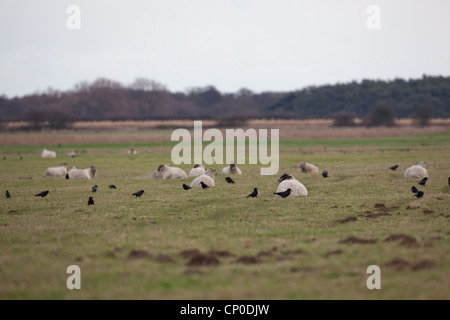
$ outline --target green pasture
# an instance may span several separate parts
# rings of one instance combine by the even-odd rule
[[[450,299],[450,187],[447,180],[450,175],[450,132],[413,136],[372,139],[313,139],[280,141],[280,170],[276,176],[260,176],[259,165],[239,165],[244,175],[234,177],[235,185],[227,184],[221,171],[225,165],[214,164],[210,167],[217,169],[216,187],[206,190],[199,188],[184,192],[181,181],[150,179],[152,172],[161,164],[171,162],[170,153],[175,143],[165,142],[28,146],[0,146],[0,177],[2,194],[0,200],[0,299],[352,299]],[[61,161],[80,168],[97,167],[98,175],[95,181],[76,181],[42,177],[46,167],[57,166]],[[277,179],[284,173],[291,173],[308,188],[308,197],[282,199],[274,195],[278,184]],[[418,161],[426,161],[429,178],[426,186],[417,186],[418,179],[404,179],[404,170]],[[381,290],[368,290],[366,268],[377,264],[381,269]],[[66,268],[77,264],[81,270],[81,290],[68,290]],[[304,160],[329,172],[329,178],[302,173],[292,166]],[[43,146],[58,153],[57,159],[40,159]],[[425,192],[424,197],[417,200],[409,189],[414,185]],[[261,191],[257,199],[245,198],[255,187]],[[33,195],[48,189],[50,193],[44,200]],[[130,195],[142,188],[146,191],[140,199]],[[79,156],[73,159],[66,154],[73,149],[79,150]],[[131,145],[140,153],[133,156],[126,154]],[[86,206],[90,195],[95,199],[95,206]],[[387,169],[394,164],[400,165],[396,172]],[[100,187],[93,195],[91,188],[95,183]],[[12,194],[11,200],[4,197],[6,189]],[[107,189],[109,184],[116,184],[117,190]],[[188,173],[192,165],[180,166]]]

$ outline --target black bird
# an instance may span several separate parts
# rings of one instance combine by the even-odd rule
[[[7,189],[6,191],[5,195],[6,193],[6,198],[8,199],[12,198],[11,197],[10,193]]]
[[[90,196],[88,201],[88,205],[94,205],[94,201],[92,196]]]
[[[210,187],[202,181],[200,183],[203,189],[206,189]]]
[[[328,170],[327,172],[326,170],[322,172],[322,176],[325,178],[329,177],[328,176]]]
[[[132,194],[133,196],[140,197],[144,194],[144,190],[141,190]]]
[[[390,169],[394,171],[398,168],[398,165],[395,165],[389,168]]]
[[[429,178],[425,177],[417,184],[424,186],[425,186],[426,183],[428,179]]]
[[[258,188],[254,188],[254,191],[245,198],[251,197],[253,198],[257,197],[258,193]]]
[[[108,185],[109,189],[116,189],[118,188],[114,185],[109,185],[109,187]]]
[[[70,179],[69,176],[68,172],[65,177],[66,180]]]
[[[419,198],[423,196],[424,194],[424,192],[423,191],[419,191],[414,195],[418,198]]]
[[[235,183],[230,177],[226,177],[225,180],[229,183],[234,184]]]
[[[96,185],[92,187],[92,192],[94,193],[98,190],[98,186]]]
[[[283,198],[284,198],[288,197],[291,193],[292,189],[291,191],[291,188],[289,188],[285,191],[276,193],[273,193],[280,196]]]
[[[414,185],[411,189],[412,192],[416,194],[416,193],[420,191],[418,190]]]
[[[42,197],[42,198],[46,197],[49,193],[49,191],[47,190],[45,191],[44,191],[40,193],[35,195],[37,197]]]
[[[184,190],[186,190],[193,189],[191,187],[185,184],[182,185]]]
[[[448,179],[448,184],[450,187],[450,176]]]

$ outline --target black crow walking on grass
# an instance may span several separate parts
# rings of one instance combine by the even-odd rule
[[[254,198],[257,197],[258,193],[258,188],[254,188],[254,191],[250,194],[247,196],[247,198],[250,197]]]
[[[141,190],[132,194],[133,196],[140,197],[144,194],[144,190]]]
[[[230,177],[226,177],[225,180],[229,183],[234,184],[235,183]]]
[[[5,194],[7,199],[10,199],[11,197],[10,193],[7,189]]]
[[[280,196],[283,198],[284,198],[288,197],[291,193],[292,189],[291,191],[291,188],[286,189],[288,190],[281,192],[279,192],[273,193]]]
[[[66,180],[69,180],[70,178],[68,172],[65,177]]]
[[[328,170],[327,172],[326,170],[322,172],[322,176],[325,178],[329,177],[328,176]]]
[[[98,186],[96,185],[95,184],[92,188],[92,192],[94,193],[98,190]]]
[[[88,201],[88,205],[94,205],[94,201],[92,196],[90,196]]]
[[[424,192],[423,191],[419,191],[414,195],[418,198],[421,198],[424,194]]]
[[[390,166],[392,167],[388,168],[394,171],[398,168],[398,165],[393,165],[395,166]]]
[[[411,189],[411,191],[415,194],[419,191],[414,185]]]
[[[49,193],[49,191],[47,190],[45,191],[44,191],[40,193],[35,195],[35,197],[42,197],[42,198],[46,197]]]
[[[118,188],[114,185],[109,185],[109,187],[108,185],[109,189],[116,189]]]
[[[200,183],[203,189],[207,189],[210,187],[202,181]]]
[[[191,187],[185,184],[183,184],[183,189],[186,190],[193,189]]]
[[[429,178],[425,177],[417,184],[424,186],[425,186],[426,183],[428,179]]]

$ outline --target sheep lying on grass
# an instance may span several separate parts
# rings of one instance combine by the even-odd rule
[[[189,177],[197,177],[205,173],[206,171],[203,165],[201,164],[196,164],[193,169],[192,168],[189,174]]]
[[[47,168],[43,175],[44,177],[47,176],[57,176],[57,177],[61,176],[65,176],[67,173],[67,163],[63,163],[58,167],[51,167]]]
[[[428,177],[428,173],[426,169],[425,168],[425,162],[421,161],[417,163],[417,164],[412,166],[407,169],[406,170],[404,176],[406,178],[415,178],[422,179],[426,177]]]
[[[233,163],[223,169],[222,172],[222,174],[226,175],[235,174],[242,175],[242,171]]]
[[[130,154],[134,155],[138,153],[134,148],[130,148],[128,152],[128,154]]]
[[[312,164],[307,163],[306,161],[303,161],[296,165],[296,167],[300,168],[302,172],[307,173],[311,173],[315,174],[320,172],[319,171],[318,167]]]
[[[213,169],[207,169],[204,174],[203,174],[199,176],[193,180],[190,186],[193,187],[197,187],[201,186],[201,182],[202,182],[208,186],[210,187],[214,187],[215,185],[214,177],[215,175],[215,170]]]
[[[67,155],[73,158],[77,156],[78,156],[78,152],[77,150],[74,150],[70,151]]]
[[[278,180],[279,184],[280,183],[278,187],[276,192],[279,193],[279,192],[283,192],[290,188],[291,190],[290,196],[295,197],[303,196],[307,196],[308,194],[306,187],[292,176],[288,174],[283,174]]]
[[[44,149],[41,155],[42,158],[56,158],[56,152],[47,150],[48,149]]]
[[[170,166],[171,165],[159,165],[158,170],[161,174],[163,179],[185,179],[188,177],[186,173],[186,172],[179,168]]]
[[[87,180],[94,179],[96,176],[96,167],[94,166],[89,167],[91,168],[85,169],[76,169],[76,167],[71,169],[68,174],[69,174],[69,179],[78,180]]]

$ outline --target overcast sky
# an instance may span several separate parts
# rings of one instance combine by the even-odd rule
[[[293,90],[312,85],[332,84],[364,79],[420,78],[423,74],[450,76],[450,1],[445,0],[260,0],[76,0],[0,0],[0,93],[9,97],[43,91],[50,87],[61,90],[72,89],[76,83],[106,77],[128,85],[138,76],[155,80],[165,85],[172,91],[184,91],[190,87],[213,85],[222,92],[234,92],[244,87],[256,92]],[[80,7],[80,29],[71,30],[67,26],[69,4]],[[380,8],[380,29],[370,30],[366,21],[374,16],[366,11],[371,4]]]

